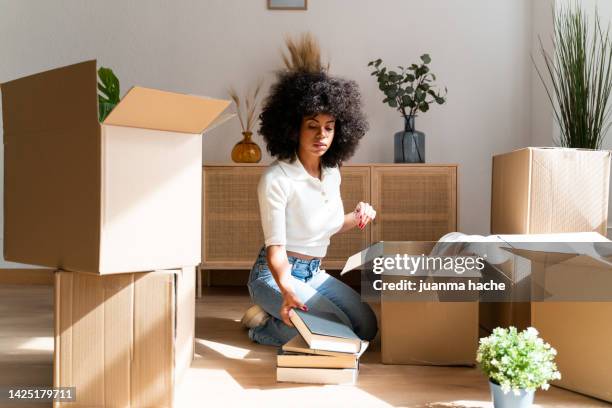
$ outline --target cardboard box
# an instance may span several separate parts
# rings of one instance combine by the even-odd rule
[[[54,386],[76,386],[76,403],[64,403],[71,407],[113,406],[130,407],[173,406],[175,387],[193,360],[195,312],[195,267],[187,267],[180,269],[172,270],[99,276],[91,274],[61,271],[55,272],[55,325]]]
[[[558,148],[541,148],[529,147],[493,157],[493,164],[491,214],[491,234],[528,234],[596,231],[605,237],[607,230],[610,169],[610,151]]]
[[[388,299],[383,290],[381,297],[380,314],[381,360],[385,364],[446,365],[474,365],[478,343],[478,302],[400,301]],[[430,253],[435,243],[431,242],[400,242],[396,250],[393,242],[385,242],[384,251],[389,254],[404,253],[417,256]],[[362,260],[368,260],[361,252],[350,257],[342,273],[362,265]],[[383,281],[400,278],[397,276],[383,276]]]
[[[558,352],[556,359],[558,368],[562,375],[561,379],[554,382],[553,385],[612,402],[612,351],[610,347],[612,340],[612,325],[610,321],[612,314],[612,302],[592,302],[588,303],[564,302],[531,302],[532,325],[538,329],[543,339],[555,347]]]
[[[476,253],[484,259],[485,267],[476,275],[484,281],[507,282],[506,291],[491,295],[486,291],[474,293],[493,306],[492,310],[510,295],[512,299],[530,299],[535,296],[539,299],[556,300],[551,296],[583,295],[612,300],[612,255],[612,244],[605,237],[593,232],[581,233],[509,235],[500,235],[484,243]],[[380,297],[380,322],[383,363],[397,364],[452,365],[474,365],[478,341],[479,304],[475,301],[463,301],[475,297],[469,290],[456,294],[457,301],[426,301],[433,298],[454,300],[441,290],[430,294],[413,292],[400,297],[390,290],[377,292]],[[377,257],[407,254],[415,256],[430,255],[435,243],[431,242],[379,242],[350,257],[343,270],[343,274],[370,262]],[[402,280],[420,280],[423,275],[414,275],[396,270],[387,270],[381,275],[383,282],[396,282]],[[542,261],[562,265],[565,270],[555,269],[551,279],[548,275],[551,271],[542,265]],[[607,258],[594,254],[594,243],[607,244],[597,247],[600,252],[605,250]],[[609,274],[594,271],[593,265],[611,269]],[[576,258],[585,263],[581,270],[577,270]],[[583,280],[570,280],[568,274],[574,277],[578,274]],[[364,285],[369,285],[367,279],[362,285],[362,296],[364,292]],[[473,255],[469,253],[455,253],[459,256]],[[469,278],[466,271],[458,277]],[[598,260],[593,260],[589,254],[596,256]],[[439,283],[445,279],[433,278]],[[447,257],[450,253],[436,254]]]
[[[98,120],[96,61],[88,61],[1,84],[4,133],[4,254],[5,260],[68,270],[103,274],[145,271],[200,264],[201,256],[201,197],[202,133],[212,126],[230,102],[137,87],[131,89],[101,125]]]
[[[553,385],[612,402],[612,350],[609,346],[612,342],[612,303],[609,298],[609,293],[603,295],[608,297],[608,301],[587,301],[590,293],[594,299],[601,295],[599,288],[609,292],[612,287],[612,263],[607,259],[565,250],[561,251],[552,249],[548,252],[523,250],[514,252],[530,260],[536,269],[547,272],[545,279],[539,282],[551,295],[551,301],[531,302],[531,310],[532,326],[539,330],[541,337],[557,349],[556,363],[563,378],[554,382]],[[563,292],[570,288],[577,293],[584,292],[579,288],[575,288],[583,282],[591,287],[585,295],[584,301],[562,301]],[[577,281],[576,276],[583,278]]]
[[[594,231],[605,236],[607,231],[610,167],[610,151],[560,148],[543,148],[529,147],[493,157],[491,216],[491,234],[532,234]],[[480,315],[482,327],[489,331],[498,326],[506,327],[512,325],[522,329],[530,325],[530,306],[528,302],[514,303],[481,303]]]

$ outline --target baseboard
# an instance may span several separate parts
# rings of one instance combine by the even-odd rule
[[[212,287],[219,286],[244,286],[247,284],[250,270],[202,270],[202,285]],[[360,274],[358,273],[348,274],[340,277],[340,271],[332,270],[326,270],[332,276],[339,279],[350,286],[357,287],[360,285]]]
[[[38,285],[47,285],[52,286],[54,281],[53,278],[54,269],[31,269],[11,268],[13,269],[4,268],[0,270],[0,284]]]
[[[246,286],[250,270],[202,270],[202,284],[209,287],[220,286]]]

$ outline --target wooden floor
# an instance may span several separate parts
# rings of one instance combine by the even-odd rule
[[[196,359],[177,393],[179,407],[335,407],[386,407],[393,406],[433,408],[452,407],[492,407],[486,380],[477,369],[410,366],[392,366],[380,364],[378,341],[374,343],[362,359],[358,384],[354,386],[318,386],[276,383],[275,378],[275,349],[250,342],[239,322],[242,313],[249,305],[248,293],[242,288],[218,288],[206,290],[197,305],[196,340]],[[53,346],[52,287],[46,286],[3,285],[0,289],[0,384],[25,385],[50,385],[52,381],[52,350]],[[548,392],[538,391],[536,395],[536,407],[603,407],[609,404],[553,387]]]

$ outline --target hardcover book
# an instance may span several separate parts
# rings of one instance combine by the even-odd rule
[[[281,367],[277,367],[277,381],[282,382],[310,383],[315,384],[355,384],[358,374],[358,369],[342,369],[320,368],[303,368]]]
[[[358,353],[361,349],[362,343],[360,338],[346,325],[340,321],[335,314],[316,311],[307,312],[297,309],[293,309],[293,313],[290,313],[290,318],[295,327],[311,349],[331,351],[347,353]]]

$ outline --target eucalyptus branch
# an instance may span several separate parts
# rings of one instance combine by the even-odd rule
[[[412,64],[408,67],[399,66],[399,73],[382,66],[382,60],[379,59],[369,62],[368,66],[372,66],[374,71],[370,74],[377,77],[379,88],[385,95],[383,102],[396,109],[405,117],[417,115],[418,112],[427,112],[431,104],[436,103],[442,105],[446,100],[446,92],[443,96],[440,92],[435,92],[433,83],[436,78],[429,70],[428,64],[432,61],[428,54],[421,55],[421,64]]]

